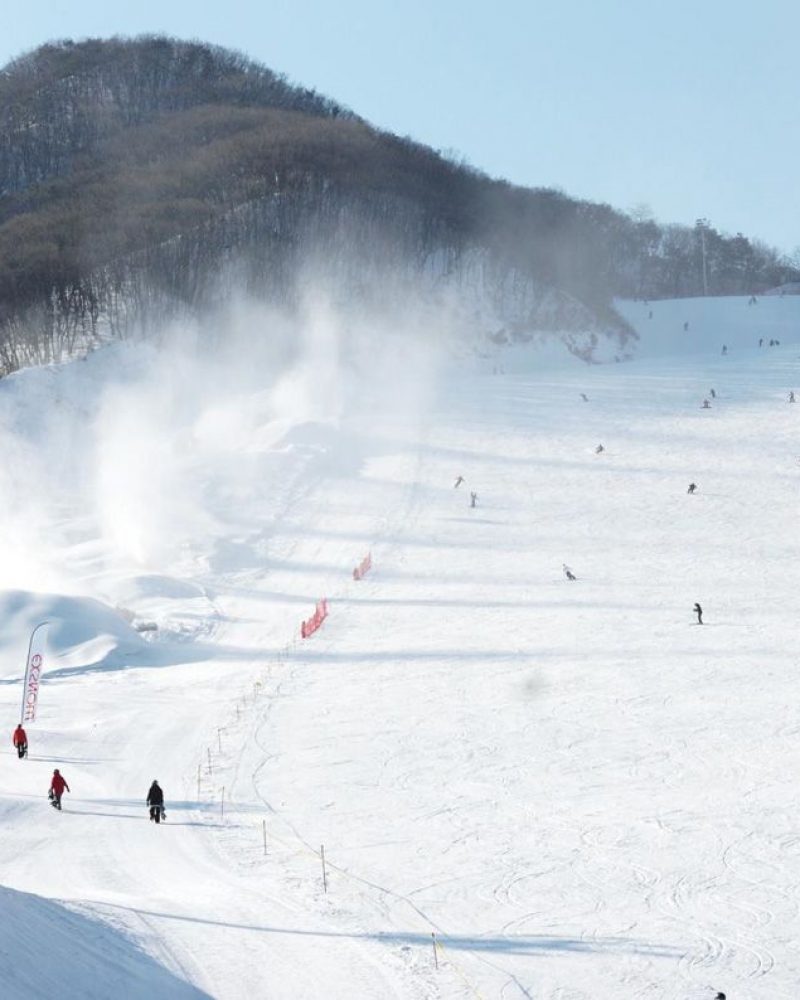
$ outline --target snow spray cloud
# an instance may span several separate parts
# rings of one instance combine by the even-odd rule
[[[264,528],[274,494],[288,498],[289,480],[303,462],[326,450],[325,475],[354,467],[363,439],[374,434],[377,415],[399,412],[409,426],[425,412],[451,318],[445,304],[417,295],[407,273],[371,275],[368,297],[353,295],[336,273],[309,265],[296,281],[296,294],[290,306],[276,307],[239,295],[223,311],[201,324],[182,322],[162,331],[157,342],[118,342],[89,355],[85,361],[22,371],[0,383],[0,416],[5,432],[5,469],[0,472],[0,501],[4,509],[0,587],[104,595],[104,579],[145,572],[180,575],[201,573],[219,538],[240,538]]]
[[[424,406],[425,390],[435,369],[434,352],[405,326],[393,328],[387,319],[343,310],[318,286],[307,285],[303,300],[293,314],[239,299],[211,348],[180,330],[165,336],[157,358],[127,384],[108,387],[95,423],[97,473],[95,502],[103,539],[115,552],[152,571],[177,572],[183,559],[201,560],[216,536],[253,533],[277,496],[288,496],[290,477],[301,474],[302,461],[321,457],[326,475],[355,467],[364,434],[371,431],[379,411],[400,410],[409,422]]]

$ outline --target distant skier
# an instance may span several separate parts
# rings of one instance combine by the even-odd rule
[[[791,404],[795,402],[795,395],[794,391],[790,391],[789,393],[788,400]]]
[[[456,480],[454,484],[454,488],[458,488],[459,487],[461,483],[465,481],[463,476],[459,475]]]
[[[687,321],[685,321],[683,326],[684,332],[688,332],[689,328],[689,322]]]
[[[710,394],[712,398],[716,398],[716,393],[714,388],[711,388],[710,390]]]
[[[688,487],[687,492],[689,494],[694,494],[697,488],[696,484],[693,482],[691,482]]]
[[[150,820],[159,824],[164,813],[164,801],[163,792],[156,779],[154,779],[147,795],[147,805],[149,809]]]
[[[54,769],[49,792],[49,797],[54,808],[60,811],[62,807],[61,802],[62,796],[64,791],[70,792],[70,789],[66,781],[60,773],[59,769]]]
[[[651,320],[652,320],[653,316],[653,312],[651,309],[649,312],[648,319]]]
[[[588,401],[588,397],[585,393],[581,392],[580,394],[583,401],[589,402]]]
[[[727,355],[727,345],[724,345],[723,343],[722,350],[722,355]]]
[[[710,408],[710,402],[706,397],[703,401],[702,408]]]
[[[475,508],[477,504],[477,492],[470,492],[470,507]]]
[[[714,998],[714,1000],[726,1000],[726,994],[722,992],[717,992]]]
[[[577,579],[572,571],[566,564],[562,564],[562,567],[567,580],[573,581]]]
[[[18,759],[27,756],[28,748],[27,735],[20,722],[14,731],[12,738],[12,744],[16,748],[18,755]]]
[[[698,624],[703,624],[702,617],[703,612],[700,604],[696,602],[694,605],[693,610],[697,615],[698,619]]]
[[[760,349],[763,345],[763,337],[761,338],[759,338],[759,347]]]
[[[599,443],[595,450],[595,453],[598,454],[602,453],[605,450],[603,445]]]

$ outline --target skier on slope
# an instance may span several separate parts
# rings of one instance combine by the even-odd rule
[[[454,488],[455,488],[459,487],[462,482],[464,482],[464,477],[460,475],[459,475],[456,480],[454,484]]]
[[[477,500],[478,498],[477,493],[473,491],[470,494],[470,507],[475,508],[477,504]]]
[[[795,395],[794,390],[790,391],[788,396],[788,400],[791,404],[795,402]]]
[[[64,790],[70,793],[70,789],[66,781],[60,773],[59,769],[54,769],[49,792],[49,797],[54,808],[61,810],[61,800]]]
[[[27,736],[22,724],[20,722],[14,731],[12,738],[12,744],[16,748],[18,755],[18,759],[27,756],[28,747]]]
[[[706,397],[703,401],[702,408],[710,408],[710,403],[709,401]]]
[[[716,393],[714,388],[711,388],[710,390],[710,394],[712,398],[716,398]]]
[[[159,824],[164,813],[164,801],[163,792],[156,779],[154,779],[147,795],[147,803],[149,810],[150,820]]]
[[[605,450],[603,445],[599,443],[595,450],[595,453],[598,454],[602,453]]]
[[[703,612],[702,608],[698,602],[694,603],[693,611],[697,614],[698,620],[698,624],[703,624],[702,617]]]
[[[576,580],[576,577],[570,568],[565,564],[561,564],[566,577],[568,580],[572,581]]]
[[[691,482],[688,487],[687,492],[689,494],[694,494],[697,488],[696,484],[693,482]]]
[[[583,401],[589,402],[588,401],[588,397],[585,393],[581,392],[580,394]]]

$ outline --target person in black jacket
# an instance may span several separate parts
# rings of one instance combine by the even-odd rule
[[[703,624],[702,617],[703,611],[702,613],[702,608],[698,602],[694,603],[693,611],[697,614],[698,620],[698,624]]]
[[[164,801],[163,792],[156,779],[154,780],[148,792],[147,799],[150,815],[150,820],[159,823],[164,812]]]

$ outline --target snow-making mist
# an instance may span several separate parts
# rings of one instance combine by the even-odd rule
[[[1,531],[5,557],[0,579],[4,586],[81,590],[83,578],[133,568],[162,570],[179,560],[200,557],[221,524],[236,525],[240,502],[253,507],[255,497],[265,498],[264,521],[270,520],[268,498],[283,491],[286,478],[299,470],[298,450],[311,457],[335,442],[335,462],[358,463],[364,434],[378,411],[400,411],[412,427],[436,375],[441,330],[425,341],[412,331],[388,324],[384,317],[356,320],[318,296],[293,317],[255,305],[239,304],[223,325],[210,331],[176,326],[163,331],[158,348],[152,342],[116,344],[70,366],[27,371],[7,381],[2,399],[6,452],[0,495],[5,515]],[[88,573],[78,572],[68,540],[84,535]]]
[[[185,328],[166,331],[159,344],[120,343],[70,364],[24,371],[0,382],[0,409],[7,459],[1,472],[0,700],[9,735],[18,718],[26,645],[33,624],[51,621],[37,720],[28,726],[30,756],[0,755],[0,912],[9,942],[0,977],[24,998],[191,997],[238,998],[545,998],[549,1000],[672,1000],[793,998],[800,971],[794,942],[800,930],[793,627],[800,610],[797,540],[798,456],[798,298],[619,305],[641,337],[629,363],[587,366],[563,350],[494,349],[465,363],[448,358],[445,314],[434,329],[354,317],[328,296],[316,295],[292,318],[243,304],[215,336]],[[154,777],[166,791],[167,822],[149,823],[143,800]],[[45,790],[56,766],[71,784],[61,815],[48,807]],[[301,641],[299,627],[324,596],[330,613],[318,632]],[[373,569],[356,581],[352,570],[370,551]],[[46,961],[29,945],[27,927],[39,936]]]

